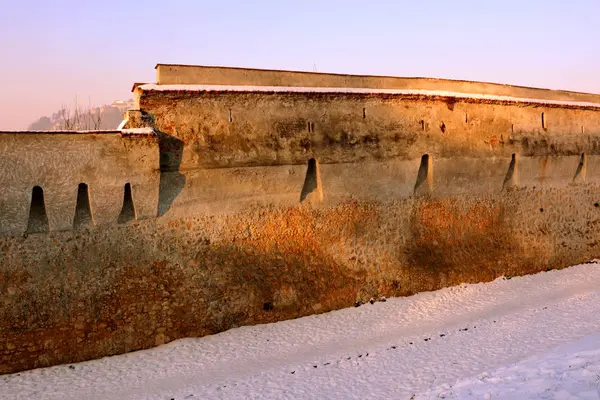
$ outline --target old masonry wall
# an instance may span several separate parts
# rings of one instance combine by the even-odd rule
[[[179,338],[211,334],[242,325],[276,321],[342,308],[379,296],[403,296],[452,285],[561,268],[600,256],[599,244],[600,204],[600,104],[400,92],[198,86],[142,85],[135,88],[139,110],[129,112],[129,128],[150,127],[156,136],[100,135],[0,134],[0,170],[13,171],[0,181],[0,373],[84,360],[151,347]],[[44,229],[31,228],[34,186],[43,187],[47,221]],[[74,224],[81,212],[79,183],[86,183],[92,222]],[[120,218],[127,203],[127,182],[135,209],[134,217]],[[25,172],[17,173],[14,166],[23,164]]]

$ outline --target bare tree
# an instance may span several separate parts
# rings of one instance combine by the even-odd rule
[[[58,113],[59,120],[58,129],[63,130],[96,130],[100,129],[102,121],[102,116],[101,109],[98,107],[92,109],[90,100],[88,103],[88,107],[85,111],[79,104],[76,96],[72,105],[62,105]]]
[[[101,108],[97,107],[93,109],[91,105],[91,101],[88,97],[88,108],[86,114],[86,125],[85,129],[89,130],[91,129],[96,130],[100,129],[101,124],[102,120],[102,115]]]

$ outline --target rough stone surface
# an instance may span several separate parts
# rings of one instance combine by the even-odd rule
[[[240,325],[270,322],[351,306],[356,302],[384,296],[403,296],[465,282],[489,281],[503,275],[510,276],[563,267],[598,256],[599,209],[597,189],[586,187],[565,189],[519,189],[501,194],[428,199],[396,199],[385,203],[348,201],[323,209],[302,206],[280,207],[250,207],[235,215],[194,216],[178,219],[162,218],[87,230],[0,238],[0,310],[0,372],[5,373],[24,369],[85,360],[154,346],[177,338],[213,334]],[[265,310],[264,303],[272,303],[272,309]]]
[[[136,214],[138,219],[156,217],[159,177],[159,156],[158,137],[139,135],[122,136],[118,133],[50,133],[21,132],[17,133],[0,133],[0,234],[23,234],[27,230],[34,187],[39,186],[43,191],[45,211],[50,231],[73,229],[78,197],[78,185],[83,183],[88,187],[91,218],[96,225],[116,223],[122,207],[125,184],[130,183],[136,202]]]
[[[252,86],[281,86],[314,87],[366,88],[381,89],[407,89],[444,90],[468,93],[501,95],[544,99],[600,102],[600,95],[559,90],[552,90],[491,83],[431,78],[378,76],[320,73],[300,71],[288,71],[242,68],[163,64],[157,64],[156,69],[157,83],[164,85],[173,84],[239,85]]]
[[[293,164],[304,164],[313,157],[323,164],[361,162],[372,160],[415,160],[426,154],[441,158],[462,157],[510,157],[513,153],[529,156],[600,154],[600,110],[577,107],[529,105],[447,98],[424,98],[379,94],[375,95],[353,94],[225,92],[142,91],[138,88],[136,95],[141,109],[154,120],[155,127],[163,134],[161,163],[169,165],[171,169],[212,168]],[[546,129],[542,123],[543,113]]]
[[[160,136],[141,140],[115,137],[0,135],[0,165],[2,169],[0,201],[0,232],[0,373],[84,360],[156,346],[178,338],[211,334],[242,325],[277,321],[332,310],[383,297],[402,296],[466,282],[479,282],[573,265],[600,256],[600,112],[593,109],[408,98],[389,96],[233,93],[137,92],[140,110],[130,123],[153,124]],[[32,190],[36,184],[48,188],[47,207],[50,223],[47,233],[26,233]],[[78,183],[88,183],[93,224],[73,230]],[[136,214],[129,222],[117,223],[118,211],[125,208],[123,185],[129,181]],[[40,168],[27,167],[21,181],[13,165],[32,163]],[[136,189],[146,184],[155,191],[140,197]],[[67,203],[49,195],[64,192],[70,196]],[[137,207],[144,207],[154,218],[142,219]],[[7,210],[23,209],[18,219]],[[113,204],[105,214],[99,206]]]

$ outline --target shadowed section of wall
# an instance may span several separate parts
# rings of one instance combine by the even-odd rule
[[[89,196],[88,185],[84,183],[80,183],[78,186],[77,202],[76,205],[75,214],[73,222],[73,229],[80,229],[88,227],[93,225]]]
[[[157,84],[195,84],[220,85],[275,86],[321,87],[391,89],[413,89],[453,91],[467,93],[503,95],[530,98],[600,102],[600,95],[584,93],[523,87],[501,84],[431,78],[415,78],[380,76],[337,74],[296,71],[267,70],[246,68],[161,64],[156,65]]]
[[[576,172],[573,178],[573,182],[576,183],[584,183],[586,180],[586,170],[587,160],[586,155],[587,154],[583,153],[581,155],[579,164]]]
[[[323,193],[321,183],[319,167],[317,159],[311,158],[308,163],[306,174],[303,187],[300,196],[300,203],[308,199],[313,199],[313,198],[317,201],[323,201]]]
[[[44,197],[43,189],[39,186],[35,186],[32,191],[29,216],[27,228],[27,233],[39,233],[48,231],[48,221]]]
[[[159,150],[157,137],[143,136],[124,136],[108,133],[0,133],[0,188],[0,234],[24,234],[29,220],[27,212],[32,187],[37,186],[43,188],[48,227],[50,231],[69,230],[76,226],[102,225],[116,222],[122,206],[124,184],[130,181],[134,194],[137,190],[147,195],[140,197],[138,211],[141,218],[156,217],[159,181]]]
[[[124,185],[124,191],[123,206],[120,213],[118,218],[117,223],[121,224],[129,222],[135,219],[135,208],[132,195],[130,182]]]
[[[513,154],[504,180],[503,185],[503,189],[512,187],[517,186],[519,181],[518,178],[519,174],[518,173],[518,159],[516,154]]]
[[[421,157],[421,162],[417,176],[414,191],[415,196],[422,195],[429,195],[433,190],[433,173],[432,162],[431,158],[427,153]]]
[[[186,181],[184,176],[179,172],[181,165],[184,145],[183,141],[175,137],[163,133],[159,133],[160,167],[160,179],[159,190],[158,209],[157,213],[160,217],[167,212],[185,185]]]

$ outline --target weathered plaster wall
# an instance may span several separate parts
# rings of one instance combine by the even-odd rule
[[[393,159],[412,160],[420,158],[422,154],[431,154],[436,157],[506,157],[514,153],[525,155],[597,154],[600,150],[600,109],[549,105],[483,101],[427,96],[412,96],[383,94],[293,93],[158,91],[138,88],[136,94],[140,109],[153,118],[156,129],[175,140],[162,146],[167,150],[173,145],[172,152],[165,151],[163,161],[173,164],[180,169],[263,165],[304,164],[311,157],[317,158],[321,164]],[[544,114],[545,128],[541,123]]]
[[[123,201],[123,183],[131,182],[135,192],[136,183],[156,182],[154,202],[147,207],[159,217],[120,224],[98,224],[83,230],[51,229],[51,233],[0,235],[0,373],[100,357],[149,347],[182,337],[206,335],[241,325],[275,321],[340,308],[378,296],[400,296],[466,282],[477,282],[563,267],[600,256],[600,157],[598,145],[600,111],[590,108],[377,95],[166,92],[138,92],[141,111],[132,121],[156,126],[159,140],[112,136],[67,138],[63,136],[0,136],[1,160],[12,157],[1,169],[42,155],[39,166],[50,165],[54,175],[27,173],[25,190],[9,190],[11,205],[21,192],[30,197],[32,184],[68,191],[87,178],[92,202],[103,186],[119,188],[118,207]],[[73,220],[74,199],[57,214],[66,213],[64,226]],[[60,173],[67,159],[75,162],[66,178]],[[306,180],[310,158],[319,173]],[[77,158],[80,149],[86,149],[88,157]],[[308,193],[307,201],[300,203],[301,193]],[[1,185],[12,186],[17,176]]]
[[[31,132],[9,133],[0,133],[0,234],[20,235],[27,231],[33,188],[40,185],[43,191],[49,231],[73,229],[78,193],[78,185],[85,182],[88,186],[92,223],[98,225],[116,223],[123,205],[125,184],[130,182],[137,219],[156,217],[159,176],[158,164],[159,154],[157,137],[134,135],[124,136],[119,133],[40,133]]]
[[[430,78],[415,78],[380,76],[356,75],[258,69],[205,66],[162,64],[157,64],[156,69],[156,82],[163,85],[172,84],[242,85],[259,86],[337,87],[344,88],[407,89],[442,90],[470,93],[503,95],[530,98],[600,102],[600,95],[565,91],[524,87],[490,83]]]

